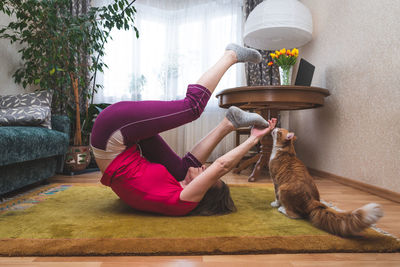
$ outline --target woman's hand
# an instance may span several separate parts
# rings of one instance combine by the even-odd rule
[[[257,138],[258,139],[260,139],[267,134],[268,134],[275,128],[277,121],[277,119],[275,118],[270,119],[272,120],[268,120],[269,126],[268,128],[264,128],[262,129],[254,127],[251,130],[251,136],[253,136]]]

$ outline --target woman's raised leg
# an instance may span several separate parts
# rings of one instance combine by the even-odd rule
[[[244,47],[234,44],[229,44],[226,48],[225,52],[222,57],[218,60],[216,64],[206,71],[199,79],[196,83],[205,87],[212,92],[214,91],[220,80],[227,70],[234,64],[238,62],[248,62],[259,63],[262,58],[259,52],[253,49]]]
[[[142,140],[139,142],[143,155],[150,161],[164,165],[173,176],[179,181],[183,180],[185,177],[189,167],[201,167],[221,140],[228,134],[236,129],[234,125],[237,125],[237,118],[239,115],[242,120],[240,126],[244,126],[259,125],[264,127],[268,127],[268,123],[260,116],[258,114],[248,113],[241,110],[235,110],[233,115],[230,109],[224,119],[209,133],[194,146],[193,149],[182,158],[177,155],[159,135],[154,136],[150,138]],[[267,123],[264,126],[263,123]]]
[[[204,164],[207,159],[218,144],[226,135],[240,127],[256,126],[261,128],[265,128],[269,127],[269,123],[262,118],[259,114],[246,112],[236,107],[231,107],[228,111],[225,118],[205,137],[198,142],[193,148],[190,153],[195,157],[203,164]]]
[[[91,137],[91,145],[99,149],[105,150],[108,140],[113,133],[120,130],[126,146],[130,146],[141,140],[149,138],[163,132],[177,127],[190,122],[198,118],[203,111],[211,95],[207,89],[200,85],[189,85],[185,99],[172,101],[125,101],[116,103],[108,107],[101,112],[97,118],[94,124]]]
[[[205,163],[207,159],[215,148],[226,135],[235,130],[235,128],[231,122],[225,117],[216,127],[203,138],[194,146],[190,152],[196,158],[203,164]]]
[[[116,131],[120,130],[124,138],[125,144],[129,145],[144,139],[149,138],[167,130],[172,129],[197,119],[201,114],[221,78],[230,67],[237,62],[254,61],[262,58],[256,50],[245,48],[232,44],[227,46],[227,49],[217,63],[204,73],[199,79],[196,84],[189,85],[186,96],[183,100],[171,101],[126,101],[117,103],[107,108],[100,113],[93,127],[91,139],[91,143],[94,147],[105,150],[108,138]]]
[[[201,76],[197,81],[196,83],[201,85],[205,87],[212,93],[227,70],[233,65],[238,62],[237,59],[235,52],[231,50],[226,50],[221,58],[210,68],[204,73]]]

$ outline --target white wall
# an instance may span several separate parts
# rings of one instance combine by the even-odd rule
[[[20,56],[18,53],[18,45],[16,44],[11,45],[9,41],[4,39],[0,39],[0,95],[12,95],[31,91],[30,89],[26,90],[20,85],[15,84],[12,76],[18,68],[18,67],[22,65],[22,61]],[[0,26],[8,25],[10,20],[8,16],[0,13]]]
[[[290,127],[298,137],[296,148],[299,157],[310,167],[394,191],[400,192],[400,39],[400,1],[382,0],[301,0],[310,9],[313,16],[314,27],[313,40],[300,50],[300,55],[314,64],[316,69],[312,85],[327,88],[331,94],[326,100],[325,106],[320,109],[290,112]]]

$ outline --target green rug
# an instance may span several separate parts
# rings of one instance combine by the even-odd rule
[[[197,216],[169,217],[135,211],[118,199],[111,189],[100,185],[76,184],[72,185],[53,185],[0,204],[0,256],[73,256],[96,255],[185,255],[208,254],[300,253],[323,252],[400,252],[400,241],[391,236],[369,229],[356,238],[340,238],[315,228],[306,220],[290,220],[268,205],[274,198],[273,187],[269,185],[231,186],[232,195],[239,212],[223,216],[201,217]]]

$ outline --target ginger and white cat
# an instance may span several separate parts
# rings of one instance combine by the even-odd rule
[[[275,128],[271,134],[273,138],[273,148],[269,164],[270,173],[274,183],[275,189],[276,200],[270,204],[274,207],[279,207],[279,211],[291,218],[307,218],[316,227],[336,235],[343,236],[353,236],[374,224],[383,216],[383,212],[379,205],[374,203],[367,204],[360,208],[349,212],[339,212],[326,206],[320,202],[320,197],[319,192],[315,184],[306,167],[296,156],[293,143],[296,138],[294,134],[285,129],[279,128]]]

